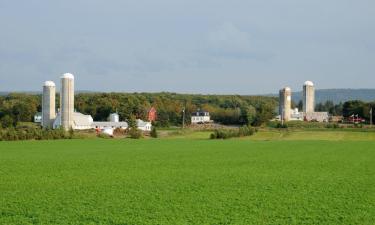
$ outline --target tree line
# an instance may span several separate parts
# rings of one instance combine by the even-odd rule
[[[182,124],[182,113],[184,108],[186,113],[185,121],[186,125],[190,123],[190,114],[198,110],[204,110],[210,112],[211,119],[218,123],[227,124],[250,125],[256,126],[268,121],[276,115],[277,111],[278,99],[274,97],[254,96],[226,95],[200,95],[167,93],[80,93],[75,96],[75,109],[79,112],[86,114],[92,115],[95,121],[106,121],[110,113],[117,112],[122,120],[127,120],[133,116],[143,120],[147,120],[148,111],[151,107],[155,107],[157,111],[157,120],[154,125],[163,127],[174,126],[178,126]],[[28,122],[33,121],[33,117],[36,113],[41,111],[41,95],[18,93],[13,93],[0,97],[0,122],[2,127],[8,127],[15,126],[20,122]],[[56,95],[56,105],[58,106],[59,95]]]
[[[147,120],[148,111],[151,107],[155,107],[157,111],[157,120],[154,125],[161,127],[178,126],[182,125],[182,112],[185,108],[185,123],[190,124],[190,114],[200,109],[210,112],[211,119],[219,123],[226,124],[258,126],[268,121],[277,115],[278,99],[274,97],[258,96],[222,95],[199,95],[187,94],[165,93],[80,93],[75,96],[75,109],[79,112],[86,114],[92,115],[95,121],[106,121],[110,113],[118,112],[121,120],[127,120],[133,116],[143,120]],[[0,96],[0,125],[3,127],[14,127],[20,122],[32,122],[35,114],[41,111],[41,95],[20,93],[11,93],[5,96]],[[369,117],[370,107],[375,108],[375,102],[365,102],[356,100],[343,103],[335,104],[331,101],[319,103],[315,107],[316,111],[326,111],[335,116],[341,116],[348,117],[354,114],[369,121]],[[292,106],[302,110],[302,102],[298,102],[297,104],[293,103]],[[58,106],[59,97],[57,94],[56,99],[56,105]]]

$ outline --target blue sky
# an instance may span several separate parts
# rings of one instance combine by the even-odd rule
[[[248,94],[276,93],[282,86],[290,85],[295,91],[300,90],[304,80],[313,80],[318,88],[375,88],[375,1],[371,0],[257,0],[253,1],[249,0],[136,0],[132,1],[120,0],[101,1],[97,0],[0,0],[0,91],[33,91],[41,89],[41,84],[46,80],[53,80],[58,83],[60,75],[68,71],[76,76],[76,89],[99,91],[151,92],[168,91],[187,93]]]

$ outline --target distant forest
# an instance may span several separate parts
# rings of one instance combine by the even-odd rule
[[[358,100],[362,101],[367,102],[375,101],[375,89],[317,89],[316,92],[316,104],[320,103],[324,103],[331,100],[334,104],[343,103],[347,101]],[[297,103],[302,100],[302,91],[298,92],[293,92],[292,100]],[[93,92],[81,90],[81,91],[77,90],[75,94],[80,94],[93,93]],[[39,95],[42,93],[40,92],[23,92],[24,94]],[[265,95],[259,95],[261,96],[278,97],[278,93],[273,94]],[[0,96],[6,96],[10,94],[10,92],[0,92]]]
[[[316,90],[315,96],[316,104],[320,103],[324,103],[328,101],[330,101],[334,103],[335,104],[347,102],[347,101],[358,100],[362,101],[367,102],[375,101],[375,89],[318,89],[320,90]],[[298,102],[303,99],[302,98],[302,92],[293,92],[292,98],[294,102]]]
[[[147,120],[147,115],[148,111],[151,107],[155,107],[157,111],[157,120],[154,125],[161,127],[178,126],[182,124],[182,113],[185,108],[185,123],[190,124],[190,114],[195,111],[200,109],[210,112],[212,120],[219,123],[226,124],[258,126],[268,121],[278,114],[278,97],[274,96],[251,96],[229,95],[195,95],[191,94],[161,93],[95,93],[81,92],[75,95],[75,109],[79,112],[86,114],[92,115],[95,121],[106,121],[110,113],[118,112],[122,121],[126,121],[134,115],[136,118]],[[316,111],[327,111],[332,115],[341,115],[347,117],[354,114],[366,119],[368,122],[370,109],[375,107],[375,90],[345,90],[341,89],[335,90],[316,90]],[[20,122],[28,122],[33,121],[33,117],[36,113],[41,111],[41,93],[7,93],[0,97],[0,123],[1,127],[6,127],[15,126]],[[293,107],[302,108],[301,93],[294,93]],[[58,107],[59,97],[57,94],[56,99],[56,106]]]
[[[121,120],[126,121],[133,115],[140,119],[146,120],[148,111],[151,107],[155,107],[157,111],[157,122],[153,125],[166,127],[182,125],[183,109],[185,109],[185,123],[190,124],[190,114],[199,109],[208,111],[215,122],[226,124],[252,125],[257,126],[267,121],[275,116],[278,103],[277,97],[253,96],[225,95],[196,95],[169,93],[80,93],[75,95],[75,109],[79,112],[86,114],[92,115],[95,121],[106,121],[110,113],[118,112]],[[34,114],[41,111],[41,94],[12,93],[0,97],[0,121],[3,127],[16,126],[18,122],[27,122],[32,121]],[[57,95],[56,100],[56,106],[58,106],[59,97]]]

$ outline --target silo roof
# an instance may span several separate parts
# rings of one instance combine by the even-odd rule
[[[74,79],[74,75],[70,73],[66,73],[62,75],[61,78],[72,79]]]
[[[52,81],[45,81],[44,86],[56,87],[54,86],[56,86],[54,82]]]

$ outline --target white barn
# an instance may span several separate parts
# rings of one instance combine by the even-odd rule
[[[87,115],[77,112],[73,112],[73,122],[72,129],[75,130],[84,130],[91,129],[92,127],[93,119],[91,115]],[[61,127],[61,113],[60,111],[57,115],[55,120],[53,124],[53,128],[55,129]]]

